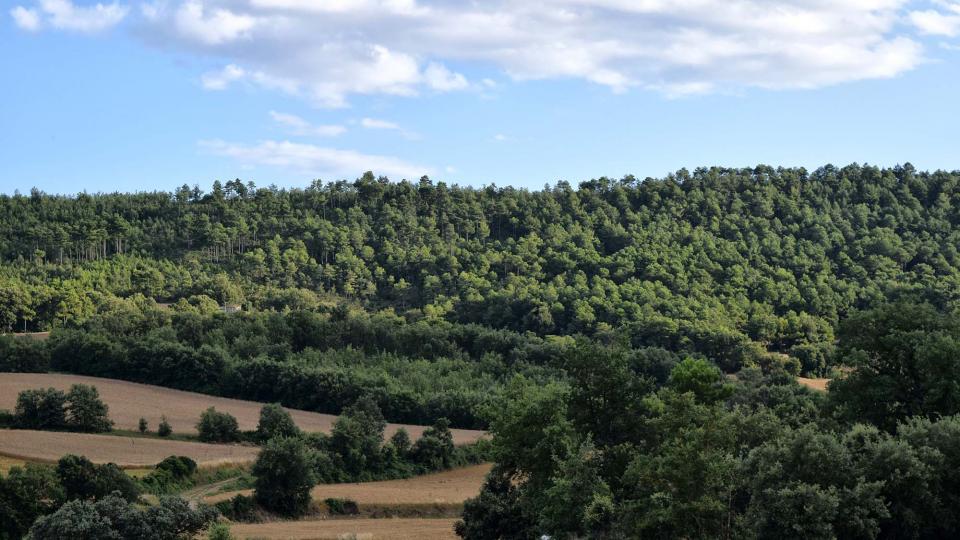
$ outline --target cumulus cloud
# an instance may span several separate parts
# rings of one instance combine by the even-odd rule
[[[438,0],[155,0],[142,9],[145,32],[152,42],[211,59],[244,71],[243,81],[297,94],[323,107],[344,107],[353,94],[412,96],[426,92],[485,91],[486,81],[474,83],[450,66],[473,66],[497,70],[516,80],[563,79],[585,80],[621,93],[636,88],[652,89],[670,95],[686,95],[744,88],[812,88],[864,79],[894,77],[915,67],[925,60],[919,34],[952,35],[958,31],[956,0],[933,0],[916,9],[919,0],[576,0],[453,2]]]
[[[927,35],[935,35],[951,37],[955,37],[960,34],[960,3],[941,0],[934,3],[941,9],[930,9],[918,11],[914,11],[910,13],[910,19],[920,32]]]
[[[17,6],[10,10],[10,14],[17,26],[22,29],[29,31],[37,31],[40,27],[40,17],[38,11],[31,9],[27,9],[21,6]]]
[[[274,122],[283,127],[289,130],[292,134],[302,136],[314,136],[331,137],[339,135],[345,132],[346,128],[340,125],[314,125],[302,118],[292,114],[270,111],[270,115]]]
[[[189,1],[184,3],[175,12],[175,25],[179,32],[187,39],[194,40],[206,45],[215,46],[249,36],[250,31],[254,26],[257,20],[253,16],[242,14],[237,14],[227,9],[218,8],[207,10],[200,1]]]
[[[300,174],[318,177],[353,177],[366,170],[396,178],[414,179],[432,172],[430,168],[409,163],[394,157],[366,154],[350,150],[344,150],[291,142],[267,140],[252,145],[216,140],[208,140],[199,142],[201,149],[211,154],[233,158],[243,166],[268,166],[289,170]]]
[[[118,3],[105,4],[99,3],[89,6],[77,6],[69,0],[38,0],[36,8],[26,8],[22,6],[16,6],[10,12],[16,24],[22,29],[34,31],[46,26],[58,29],[75,31],[87,33],[94,33],[105,30],[118,24],[128,15],[129,8]]]

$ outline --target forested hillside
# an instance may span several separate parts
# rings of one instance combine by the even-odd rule
[[[171,193],[48,195],[38,192],[0,198],[0,328],[38,331],[87,321],[113,296],[128,297],[137,293],[161,302],[236,303],[259,310],[307,309],[348,303],[371,312],[389,308],[406,320],[444,320],[545,335],[579,333],[609,339],[622,333],[635,345],[697,350],[731,370],[765,350],[791,354],[809,371],[823,371],[838,323],[848,312],[909,294],[945,307],[960,298],[960,172],[917,172],[911,165],[889,169],[852,165],[840,169],[830,166],[813,171],[779,168],[682,170],[663,179],[594,179],[575,188],[564,182],[536,191],[492,187],[464,188],[429,181],[392,183],[369,174],[354,182],[316,183],[306,189],[259,188],[239,180],[215,184],[209,193],[185,186]]]
[[[495,462],[478,496],[466,502],[455,532],[465,539],[602,538],[955,538],[959,533],[960,476],[960,172],[917,173],[910,165],[884,170],[853,165],[845,168],[681,171],[664,179],[593,180],[574,189],[564,182],[538,191],[387,182],[367,175],[353,183],[315,184],[304,190],[262,189],[237,181],[214,185],[211,194],[186,187],[172,193],[0,197],[0,326],[6,332],[53,330],[41,340],[0,335],[0,372],[60,372],[107,377],[343,415],[332,436],[289,433],[267,440],[254,469],[256,496],[219,508],[233,519],[249,519],[253,510],[291,517],[308,511],[313,483],[402,476],[490,458]],[[33,535],[74,516],[53,506],[5,528],[16,538],[38,516]],[[472,448],[454,449],[448,426],[487,429],[492,438]],[[423,442],[383,435],[387,421],[431,425]],[[36,498],[10,489],[24,473],[15,472],[0,484],[0,509]],[[825,393],[796,384],[799,372],[832,376]],[[0,413],[12,425],[30,419],[19,402],[17,411]],[[351,465],[331,477],[337,459]]]

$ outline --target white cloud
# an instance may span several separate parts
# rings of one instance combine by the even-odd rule
[[[116,2],[109,4],[98,3],[87,7],[75,5],[69,0],[38,0],[38,7],[29,9],[19,6],[12,9],[10,13],[19,27],[28,30],[34,31],[39,29],[43,26],[49,26],[57,29],[91,33],[99,32],[119,24],[128,14],[129,8]]]
[[[278,124],[288,129],[292,134],[302,136],[314,136],[331,137],[339,135],[345,132],[346,128],[340,125],[314,125],[300,117],[292,114],[270,111],[271,118]]]
[[[15,24],[20,28],[29,31],[37,31],[40,27],[40,17],[37,11],[32,9],[27,9],[21,6],[17,6],[10,10],[10,14],[14,20]]]
[[[268,166],[289,170],[299,174],[320,177],[355,177],[368,170],[396,178],[414,179],[431,172],[430,168],[408,163],[395,157],[365,154],[354,151],[329,148],[308,144],[268,140],[251,145],[215,140],[199,142],[200,148],[211,154],[233,158],[243,166]]]
[[[910,20],[922,34],[954,37],[960,34],[960,3],[950,2],[943,0],[935,2],[942,10],[935,10],[931,9],[919,11],[912,11],[910,14]]]
[[[210,72],[206,73],[201,76],[201,82],[203,87],[208,90],[224,90],[232,83],[246,78],[246,72],[241,68],[235,65],[231,64],[226,66],[222,70],[215,72]]]
[[[957,0],[747,0],[572,0],[456,2],[441,0],[154,0],[143,12],[144,34],[153,42],[243,69],[244,81],[300,96],[322,107],[343,107],[354,94],[414,96],[426,91],[444,92],[492,88],[485,80],[475,84],[448,66],[475,66],[497,70],[516,80],[571,79],[587,81],[621,92],[641,87],[674,96],[749,88],[812,88],[865,79],[895,77],[924,62],[924,49],[918,34],[953,35],[957,30]]]
[[[254,17],[242,14],[236,14],[229,10],[220,8],[207,10],[201,2],[192,0],[182,4],[176,12],[174,21],[177,29],[185,37],[207,45],[218,45],[248,36],[257,21]]]
[[[278,78],[260,71],[250,72],[237,65],[229,64],[220,70],[204,73],[201,77],[201,83],[204,89],[216,91],[226,89],[236,82],[245,81],[267,89],[278,90],[291,95],[298,95],[300,91],[297,81]]]
[[[396,123],[380,119],[364,118],[360,122],[361,126],[368,129],[397,130],[401,130],[401,127]]]
[[[361,127],[368,129],[394,131],[398,133],[403,137],[410,140],[415,140],[421,137],[416,133],[405,129],[397,123],[385,120],[366,117],[360,120]]]
[[[461,74],[452,72],[441,64],[432,61],[427,67],[424,73],[425,82],[431,88],[435,90],[442,91],[463,90],[469,86],[466,78]]]

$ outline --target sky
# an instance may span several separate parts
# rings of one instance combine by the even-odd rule
[[[920,169],[960,170],[960,0],[483,0],[123,0],[0,0],[0,193],[38,189],[51,193],[171,190],[186,183],[208,189],[214,180],[248,179],[260,186],[305,187],[315,180],[354,179],[368,169],[392,179],[429,177],[452,184],[513,186],[534,189],[563,179],[574,183],[602,176],[660,177],[684,167],[769,165],[815,167],[856,162],[888,166],[910,162]]]

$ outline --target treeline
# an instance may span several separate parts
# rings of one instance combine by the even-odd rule
[[[107,297],[138,294],[167,301],[204,295],[221,304],[236,302],[256,309],[313,308],[343,298],[373,312],[388,306],[404,317],[474,323],[539,334],[601,334],[628,324],[691,325],[799,358],[818,370],[844,314],[908,294],[929,295],[929,301],[955,305],[960,287],[960,173],[919,172],[909,165],[887,169],[855,165],[815,170],[772,168],[682,170],[663,179],[597,179],[575,188],[564,182],[534,192],[509,188],[462,188],[429,181],[391,183],[368,174],[354,182],[316,183],[305,189],[260,188],[238,181],[215,185],[209,194],[187,186],[170,193],[51,196],[36,191],[27,196],[0,196],[0,326],[30,330],[85,321]]]
[[[468,502],[456,532],[466,539],[513,538],[815,538],[953,538],[960,535],[960,520],[955,513],[960,496],[960,314],[943,312],[927,304],[899,303],[856,314],[840,325],[838,353],[846,371],[824,394],[805,389],[784,371],[745,368],[732,380],[706,360],[687,359],[673,366],[668,375],[633,361],[623,350],[584,343],[565,356],[567,379],[543,386],[520,378],[512,381],[497,407],[490,410],[496,466],[478,497]]]

